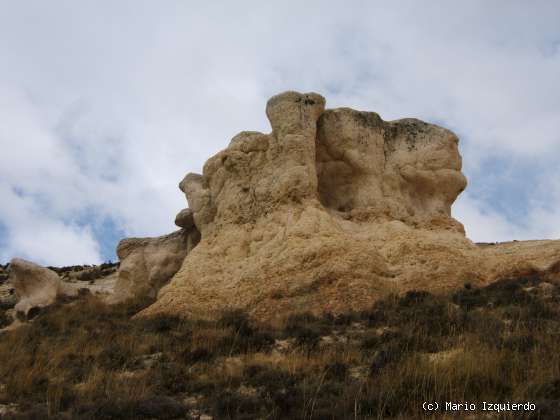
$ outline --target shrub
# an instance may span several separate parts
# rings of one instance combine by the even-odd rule
[[[339,361],[334,361],[336,362],[328,363],[325,367],[325,377],[330,380],[334,379],[339,380],[345,380],[348,374],[348,368],[347,364]]]
[[[7,312],[0,308],[0,329],[1,329],[7,326],[12,323],[12,318],[5,313]]]
[[[223,354],[230,355],[249,352],[268,350],[274,341],[271,334],[261,331],[257,328],[251,325],[247,314],[239,310],[225,311],[216,324],[220,327],[229,329],[230,333],[224,337],[219,346],[223,350]]]
[[[223,419],[254,419],[259,412],[263,407],[262,402],[254,396],[246,396],[230,390],[221,390],[212,396],[210,401],[212,413],[216,418]]]

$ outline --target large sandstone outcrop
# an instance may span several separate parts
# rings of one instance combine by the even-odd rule
[[[64,296],[74,296],[78,291],[63,283],[62,283],[57,273],[53,271],[23,259],[15,258],[11,260],[9,268],[9,281],[15,290],[18,301],[14,308],[16,313],[20,313],[27,317],[32,316],[32,312],[40,308],[50,305],[56,301],[57,297]]]
[[[142,314],[172,313],[210,318],[224,308],[243,308],[256,317],[267,319],[297,311],[336,312],[364,309],[386,293],[417,289],[443,291],[462,286],[467,281],[475,285],[489,282],[514,270],[544,269],[560,259],[560,241],[541,241],[480,248],[466,238],[462,225],[451,217],[451,205],[467,184],[462,172],[457,137],[449,130],[413,119],[385,122],[377,114],[344,108],[325,110],[325,100],[319,94],[287,92],[269,99],[266,112],[272,127],[272,133],[243,132],[234,137],[227,148],[209,159],[204,166],[202,174],[188,174],[179,185],[190,205],[185,224],[193,223],[201,235],[200,243],[189,252],[169,284],[160,289],[157,302]]]

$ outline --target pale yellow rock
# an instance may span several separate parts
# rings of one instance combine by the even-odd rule
[[[453,228],[463,229],[456,221],[450,220],[452,203],[466,186],[466,179],[461,172],[461,158],[458,152],[458,138],[449,130],[413,119],[384,122],[376,113],[355,111],[347,108],[324,111],[318,123],[317,150],[317,168],[321,201],[325,207],[363,217],[367,214],[377,219],[400,220],[413,224],[424,225],[432,223],[435,219],[444,220]]]
[[[385,122],[375,113],[355,111],[347,108],[325,110],[325,100],[319,95],[287,92],[270,98],[265,111],[273,128],[270,134],[246,131],[235,136],[227,148],[209,159],[204,166],[202,174],[189,174],[180,182],[180,188],[186,195],[196,228],[201,232],[201,241],[186,257],[170,282],[160,290],[157,302],[145,310],[142,315],[165,313],[210,318],[227,308],[245,309],[254,317],[268,320],[301,311],[337,313],[368,308],[373,302],[389,293],[417,289],[439,292],[453,290],[468,282],[476,286],[486,284],[510,273],[547,269],[560,259],[560,241],[538,241],[480,247],[466,239],[462,225],[451,217],[451,205],[467,184],[462,172],[457,137],[449,130],[413,119]]]
[[[51,270],[20,258],[15,258],[11,260],[9,268],[9,281],[15,290],[18,301],[14,308],[17,313],[21,313],[27,317],[32,309],[37,308],[41,308],[53,304],[59,296],[69,296],[77,294],[77,291],[67,285],[62,283],[57,273]]]
[[[113,294],[108,297],[108,302],[114,303],[129,299],[147,296],[155,297],[160,288],[167,283],[180,267],[188,252],[198,243],[200,236],[195,227],[189,230],[183,229],[164,236],[152,238],[128,238],[120,241],[117,250],[117,254],[120,260],[120,265]]]

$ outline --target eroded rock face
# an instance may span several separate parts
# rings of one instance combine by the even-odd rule
[[[194,222],[204,237],[223,225],[250,223],[274,211],[280,206],[318,198],[317,191],[317,178],[315,166],[315,149],[316,121],[324,109],[324,99],[316,94],[298,94],[293,91],[270,98],[267,107],[267,113],[274,131],[269,135],[256,132],[242,132],[232,139],[228,148],[208,160],[204,166],[202,175],[189,173],[180,184],[180,188],[185,193],[194,217]]]
[[[121,241],[117,248],[117,254],[121,262],[117,275],[118,276],[113,295],[109,298],[109,302],[116,302],[128,299],[146,296],[155,297],[160,288],[167,283],[180,267],[187,254],[198,243],[200,236],[195,227],[190,229],[182,229],[167,235],[153,238],[128,238]]]
[[[375,113],[354,111],[346,108],[325,110],[325,101],[320,95],[286,92],[270,99],[265,110],[272,127],[272,133],[243,132],[234,137],[227,148],[209,159],[204,166],[202,174],[188,174],[179,184],[189,203],[189,216],[201,235],[200,243],[189,252],[169,284],[160,289],[156,303],[144,311],[144,315],[167,313],[210,318],[225,308],[240,308],[263,320],[302,311],[336,313],[367,308],[377,299],[388,293],[417,289],[445,291],[470,283],[474,286],[489,282],[511,270],[545,269],[560,258],[559,241],[541,241],[537,244],[523,243],[514,247],[480,248],[465,237],[462,225],[451,217],[451,205],[466,186],[466,180],[462,173],[457,137],[449,130],[413,119],[385,122]],[[142,269],[146,257],[139,257],[133,269]]]
[[[319,193],[322,204],[328,208],[349,214],[355,217],[366,215],[377,219],[398,220],[415,225],[428,225],[437,220],[447,222],[449,226],[461,230],[461,226],[451,218],[451,205],[466,186],[466,179],[461,172],[461,157],[458,151],[458,138],[449,130],[413,119],[386,122],[373,112],[361,112],[346,108],[324,111],[318,123],[317,150],[317,169],[319,181]]]
[[[11,260],[9,268],[9,281],[15,290],[18,301],[14,308],[17,313],[21,313],[27,318],[32,317],[33,313],[43,307],[53,304],[59,296],[73,296],[78,292],[62,283],[57,273],[53,271],[23,259],[15,258]]]

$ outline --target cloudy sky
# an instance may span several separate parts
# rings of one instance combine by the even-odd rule
[[[176,186],[187,172],[199,171],[208,157],[226,146],[233,135],[242,130],[270,131],[263,109],[267,98],[284,90],[315,91],[326,97],[328,107],[346,106],[378,112],[385,120],[416,117],[448,127],[457,133],[469,186],[453,207],[454,216],[465,224],[468,236],[477,241],[560,237],[560,4],[555,1],[407,1],[309,1],[255,2],[128,1],[0,1],[0,264],[18,256],[51,265],[94,263],[115,258],[114,247],[123,236],[154,236],[174,231],[173,217],[187,202]]]

